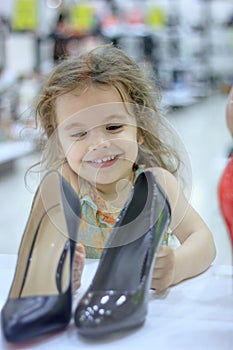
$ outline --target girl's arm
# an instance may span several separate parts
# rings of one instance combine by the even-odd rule
[[[199,274],[206,270],[214,260],[216,253],[215,246],[212,234],[207,226],[199,215],[187,201],[175,177],[166,170],[159,168],[153,168],[153,171],[158,181],[163,188],[168,197],[171,206],[172,214],[171,223],[170,227],[179,240],[181,244],[178,248],[174,250],[169,247],[162,246],[159,250],[155,265],[152,284],[153,287],[159,290],[165,289],[170,285],[176,284],[181,281]]]

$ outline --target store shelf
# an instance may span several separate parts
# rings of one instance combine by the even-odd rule
[[[5,172],[10,170],[14,167],[15,161],[19,158],[31,153],[35,150],[35,145],[33,142],[23,141],[15,141],[9,142],[4,142],[0,143],[0,173]]]

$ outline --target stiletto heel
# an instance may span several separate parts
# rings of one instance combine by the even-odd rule
[[[5,339],[9,342],[18,342],[27,341],[39,336],[55,331],[62,330],[69,324],[72,310],[72,267],[81,213],[81,208],[78,196],[57,170],[51,170],[44,177],[37,191],[21,243],[14,277],[8,298],[1,312],[1,325]]]
[[[108,335],[114,332],[130,329],[141,325],[144,323],[147,312],[148,298],[153,268],[157,250],[169,224],[171,215],[171,211],[169,203],[165,194],[157,183],[153,173],[149,171],[145,171],[139,175],[136,181],[130,197],[118,218],[106,246],[103,251],[97,270],[89,288],[80,301],[75,311],[75,322],[79,332],[82,336],[95,338]]]

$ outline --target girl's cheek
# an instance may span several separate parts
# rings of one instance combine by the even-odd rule
[[[63,148],[67,155],[68,154],[72,154],[76,152],[77,150],[77,143],[74,141],[69,139],[65,139],[63,142]]]

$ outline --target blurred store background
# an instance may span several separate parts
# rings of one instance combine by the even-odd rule
[[[228,93],[233,81],[233,0],[91,0],[87,1],[71,0],[9,0],[0,2],[0,195],[1,201],[0,224],[0,254],[16,254],[29,211],[33,193],[27,190],[24,183],[24,174],[28,167],[39,159],[38,133],[34,128],[33,100],[47,75],[58,61],[66,56],[76,56],[81,52],[102,44],[111,42],[126,51],[158,85],[162,94],[162,101],[167,110],[167,117],[183,140],[190,158],[193,173],[191,201],[213,231],[218,249],[217,263],[226,264],[231,263],[231,252],[227,232],[219,211],[217,196],[217,189],[219,178],[231,149],[232,141],[225,124],[225,107]]]

